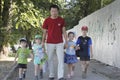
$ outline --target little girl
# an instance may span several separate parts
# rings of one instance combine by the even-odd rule
[[[38,80],[38,72],[40,69],[40,77],[42,80],[43,76],[43,72],[42,65],[45,61],[46,59],[44,51],[44,48],[42,47],[41,40],[42,39],[41,35],[36,35],[35,38],[35,43],[33,45],[34,61],[35,69],[35,80]]]
[[[73,32],[69,32],[68,35],[68,40],[69,38],[68,43],[68,47],[66,47],[65,59],[65,63],[68,64],[68,70],[69,70],[68,74],[68,78],[70,78],[74,75],[74,71],[73,68],[74,70],[74,65],[78,60],[77,59],[77,55],[76,57],[75,51],[76,43],[74,42],[73,41],[75,34]]]

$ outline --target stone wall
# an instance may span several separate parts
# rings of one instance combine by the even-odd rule
[[[102,62],[113,66],[118,67],[120,68],[120,0],[117,0],[115,1],[109,5],[97,11],[81,20],[80,20],[78,25],[77,25],[72,29],[71,29],[67,31],[72,31],[76,33],[76,37],[79,37],[77,36],[81,35],[81,29],[80,31],[81,26],[86,25],[89,27],[89,31],[88,35],[92,37],[93,41],[94,59],[98,60]]]

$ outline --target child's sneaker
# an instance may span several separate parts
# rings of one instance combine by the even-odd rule
[[[40,73],[40,79],[43,79],[43,70],[41,70]]]

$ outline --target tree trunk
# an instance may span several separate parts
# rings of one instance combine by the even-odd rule
[[[3,27],[8,27],[9,19],[9,15],[11,6],[12,0],[4,0],[3,10],[2,15],[3,26],[2,24]]]
[[[2,12],[2,0],[0,0],[0,18],[1,20]]]
[[[32,49],[32,45],[30,40],[31,36],[31,29],[27,29],[29,30],[26,30],[26,37],[28,44],[29,49]]]
[[[2,23],[0,27],[0,53],[3,49],[3,45],[4,46],[3,42],[5,41],[5,33],[9,33],[7,32],[6,31],[8,26],[9,20],[9,16],[11,15],[9,15],[12,2],[12,0],[4,0],[3,9],[2,9],[1,5],[2,7],[2,0],[0,0],[0,5],[1,17],[0,17],[2,22],[0,23]],[[2,29],[3,28],[5,29]],[[5,31],[5,32],[4,33],[4,31]]]

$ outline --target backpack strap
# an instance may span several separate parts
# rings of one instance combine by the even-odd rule
[[[86,36],[84,39],[83,36],[80,36],[79,38],[82,43],[84,40],[85,39],[87,39],[88,42],[90,39],[90,37]],[[80,43],[79,45],[81,45]]]

